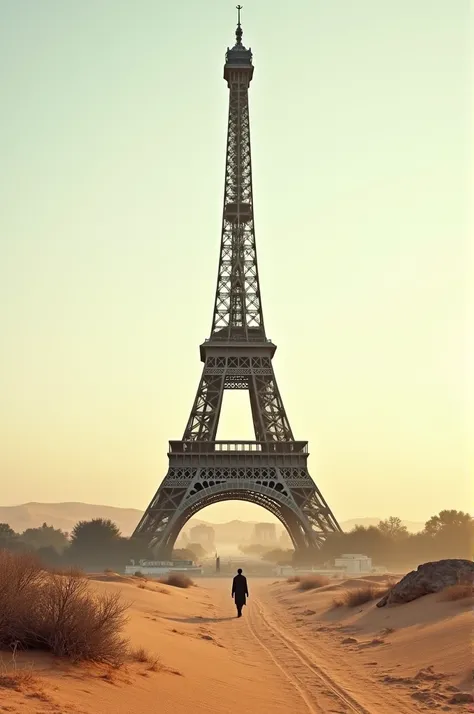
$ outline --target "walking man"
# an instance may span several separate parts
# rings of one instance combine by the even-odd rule
[[[248,590],[247,581],[246,577],[242,575],[242,569],[238,568],[237,575],[233,578],[232,591],[231,595],[234,599],[235,604],[237,609],[237,617],[241,618],[242,614],[242,609],[246,602],[246,597],[248,597]]]

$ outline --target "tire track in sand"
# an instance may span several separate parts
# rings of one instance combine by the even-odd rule
[[[247,622],[252,635],[298,692],[311,714],[328,714],[333,712],[337,714],[372,714],[333,680],[326,672],[316,665],[307,649],[303,646],[294,642],[281,628],[269,619],[264,606],[260,600],[254,597],[252,601],[252,606],[248,608]]]

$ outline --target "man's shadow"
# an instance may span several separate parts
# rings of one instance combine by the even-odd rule
[[[195,616],[197,617],[178,618],[170,617],[166,618],[167,620],[180,623],[196,624],[207,623],[215,623],[228,621],[236,619],[235,616],[211,618]]]

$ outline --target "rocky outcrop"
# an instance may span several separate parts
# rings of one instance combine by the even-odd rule
[[[416,571],[412,571],[405,576],[377,603],[377,607],[382,607],[386,605],[406,603],[428,594],[438,592],[447,587],[460,583],[473,582],[474,578],[474,562],[462,559],[447,559],[438,561],[425,563],[419,566]]]

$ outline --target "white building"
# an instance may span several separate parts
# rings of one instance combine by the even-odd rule
[[[344,570],[346,574],[350,575],[366,573],[372,572],[373,568],[372,563],[372,559],[362,554],[344,554],[339,558],[335,558],[335,567]]]
[[[175,572],[190,574],[202,574],[203,571],[201,566],[195,564],[191,561],[154,561],[141,560],[136,564],[133,560],[130,565],[125,566],[125,575],[134,575],[137,573],[151,578],[155,577],[157,578],[163,575]]]

